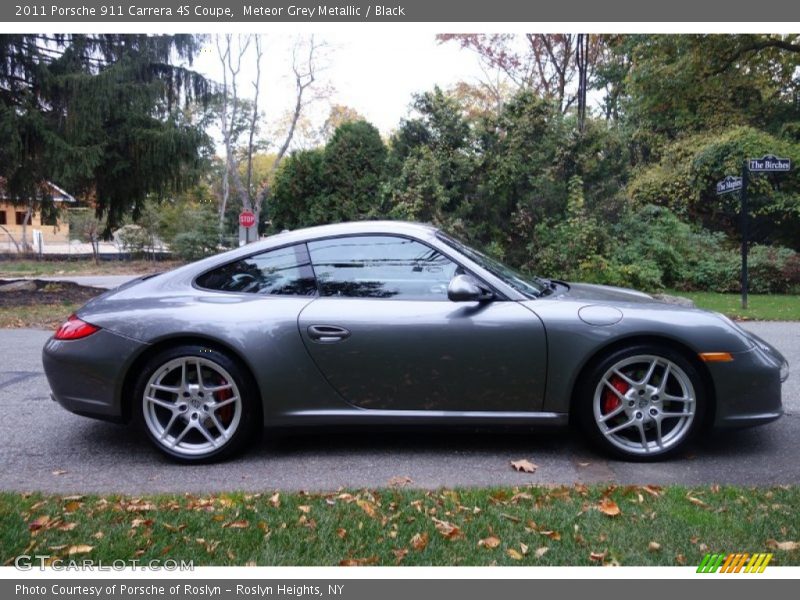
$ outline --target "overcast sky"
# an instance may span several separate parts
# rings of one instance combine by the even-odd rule
[[[431,89],[436,83],[445,88],[459,81],[476,82],[483,75],[475,53],[460,49],[456,43],[438,44],[433,34],[426,32],[415,33],[407,28],[399,28],[390,32],[361,30],[358,34],[348,33],[316,35],[315,40],[326,43],[327,68],[320,76],[322,85],[329,85],[334,89],[329,100],[316,102],[309,114],[320,126],[328,115],[331,104],[343,104],[355,109],[387,135],[397,127],[402,117],[406,116],[413,94]],[[277,119],[292,107],[294,100],[294,82],[291,75],[291,51],[296,41],[296,36],[275,33],[264,35],[266,49],[262,64],[261,104],[268,120]],[[194,68],[215,80],[221,81],[222,71],[213,39],[194,64]],[[251,95],[254,75],[254,59],[251,53],[240,75],[240,89]]]

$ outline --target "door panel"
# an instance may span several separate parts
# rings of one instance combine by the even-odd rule
[[[544,329],[538,317],[515,302],[501,301],[482,304],[441,301],[398,300],[322,297],[311,302],[300,314],[298,323],[301,336],[313,359],[333,387],[350,403],[366,409],[468,411],[535,411],[541,409],[546,374],[546,343]]]

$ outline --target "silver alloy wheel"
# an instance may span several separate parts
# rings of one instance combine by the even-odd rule
[[[168,450],[179,455],[194,456],[208,454],[225,445],[237,431],[242,417],[242,401],[238,387],[230,374],[218,364],[210,360],[193,355],[170,360],[156,370],[145,386],[142,400],[144,420],[154,439]]]
[[[688,435],[696,414],[696,394],[690,378],[677,364],[661,356],[649,355],[638,355],[621,360],[608,369],[596,387],[593,400],[593,409],[595,421],[600,431],[611,444],[629,454],[644,455],[656,452],[660,453],[680,443]]]

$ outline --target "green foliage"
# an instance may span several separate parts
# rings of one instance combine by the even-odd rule
[[[311,206],[311,214],[316,222],[335,222],[365,219],[375,214],[378,207],[379,192],[384,173],[387,152],[378,130],[366,121],[346,122],[339,126],[325,148],[321,166],[326,192],[319,200]]]
[[[175,59],[191,60],[198,49],[198,38],[186,35],[68,34],[70,35],[0,35],[0,163],[0,169],[12,197],[28,198],[42,181],[52,180],[76,195],[93,197],[99,214],[107,214],[110,228],[122,221],[125,214],[140,209],[147,196],[180,189],[195,180],[209,139],[182,109],[208,94],[206,79],[171,62]]]
[[[322,170],[324,150],[320,149],[298,151],[286,158],[276,173],[271,196],[268,201],[267,213],[275,228],[279,231],[283,229],[294,229],[315,224],[312,214],[311,207],[319,203],[326,192]]]

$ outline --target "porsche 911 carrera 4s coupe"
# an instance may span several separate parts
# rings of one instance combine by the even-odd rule
[[[659,459],[675,453],[701,430],[765,424],[782,416],[781,385],[788,375],[788,363],[774,347],[717,313],[670,304],[633,290],[551,280],[523,275],[431,226],[399,222],[357,222],[291,231],[165,273],[139,278],[92,300],[70,317],[44,346],[43,361],[54,399],[73,413],[108,420],[140,423],[156,447],[179,462],[204,462],[233,455],[265,427],[317,426],[480,425],[578,425],[589,439],[618,458],[638,460]]]

